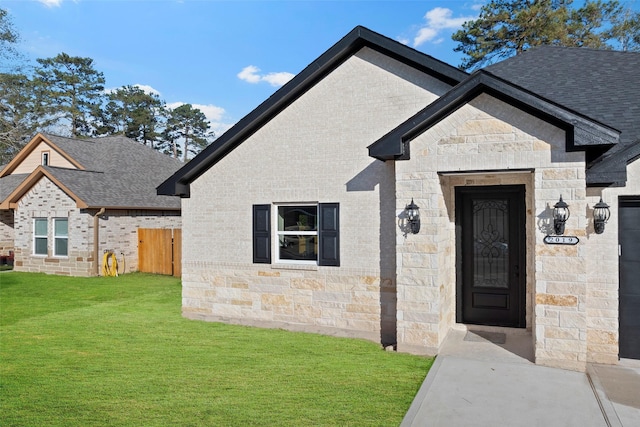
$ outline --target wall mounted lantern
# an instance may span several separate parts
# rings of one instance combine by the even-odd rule
[[[593,213],[594,223],[594,227],[596,234],[601,234],[604,232],[605,226],[610,217],[609,205],[603,201],[602,196],[599,202],[594,205]]]
[[[417,234],[420,229],[420,219],[419,208],[414,202],[412,197],[411,203],[405,206],[405,212],[410,228],[410,229],[413,234]]]
[[[554,226],[554,231],[556,235],[560,235],[564,234],[566,221],[569,219],[570,215],[568,204],[566,204],[563,200],[561,195],[559,200],[554,206],[553,212]]]

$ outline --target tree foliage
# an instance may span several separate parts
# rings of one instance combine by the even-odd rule
[[[194,107],[190,104],[184,104],[170,111],[165,130],[165,140],[171,143],[171,151],[174,157],[178,158],[179,152],[177,141],[179,140],[183,142],[184,150],[182,151],[183,159],[186,163],[189,153],[196,154],[209,144],[213,135],[209,130],[209,123],[202,111]]]
[[[40,112],[32,90],[32,84],[27,75],[3,73],[0,77],[0,164],[5,164],[15,156],[37,130],[46,128],[49,124]]]
[[[60,53],[55,58],[37,59],[39,66],[35,70],[34,83],[38,99],[43,110],[51,117],[58,121],[66,120],[70,123],[72,136],[89,136],[93,129],[94,124],[100,116],[99,112],[103,97],[105,79],[102,73],[94,69],[92,58],[72,57],[65,53]]]
[[[19,35],[16,30],[15,30],[6,10],[0,8],[0,61],[2,63],[18,56],[18,52],[15,46],[19,39]]]
[[[128,85],[106,93],[104,89],[105,81],[104,75],[95,68],[92,58],[76,57],[61,53],[53,58],[37,59],[37,65],[28,72],[17,66],[0,73],[0,164],[7,162],[38,132],[44,131],[62,135],[89,136],[123,135],[158,150],[162,150],[177,157],[181,154],[185,160],[188,153],[197,153],[212,140],[213,135],[209,131],[209,122],[201,111],[190,104],[183,105],[171,111],[157,94],[146,92],[139,87]],[[0,8],[0,65],[5,65],[5,59],[19,59],[20,53],[15,47],[20,35],[14,30],[6,9]]]
[[[575,47],[610,48],[617,43],[624,49],[637,49],[640,35],[640,13],[625,10],[617,1],[587,0],[581,8],[574,8],[572,0],[491,0],[481,8],[479,19],[466,22],[461,29],[452,35],[452,39],[459,43],[455,50],[467,55],[460,67],[468,70],[477,68],[520,53],[529,48],[540,45],[551,45]]]
[[[107,101],[101,112],[101,124],[97,130],[97,134],[103,134],[108,135],[121,134],[156,149],[161,133],[160,128],[165,119],[166,111],[165,102],[161,100],[157,94],[148,93],[136,86],[127,85],[112,91],[107,97]]]

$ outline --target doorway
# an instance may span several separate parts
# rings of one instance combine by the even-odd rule
[[[455,195],[456,229],[456,300],[457,312],[456,319],[458,323],[525,328],[525,288],[526,284],[525,251],[526,232],[525,227],[525,185],[505,185],[503,186],[476,186],[456,187]]]

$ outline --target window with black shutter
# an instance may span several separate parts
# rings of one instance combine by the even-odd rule
[[[271,263],[271,227],[274,227],[273,236],[277,244],[274,263],[311,264],[326,266],[339,266],[339,203],[321,203],[316,205],[278,205],[275,209],[275,218],[272,225],[270,215],[270,205],[253,205],[253,253],[254,263]]]

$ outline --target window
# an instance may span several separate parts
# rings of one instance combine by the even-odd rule
[[[276,261],[317,261],[318,250],[317,205],[312,206],[278,206],[277,227],[277,233],[278,249],[276,256]]]
[[[42,165],[46,166],[49,165],[49,152],[42,152]]]
[[[34,218],[34,255],[47,255],[48,241],[48,223],[46,218]]]
[[[315,205],[283,205],[277,206],[277,217],[273,225],[271,221],[271,205],[253,205],[253,263],[271,263],[272,237],[276,243],[276,254],[275,259],[277,263],[306,263],[327,266],[339,266],[339,203],[322,203]],[[275,229],[272,235],[271,227]]]
[[[55,218],[54,221],[54,256],[68,256],[68,218]]]

